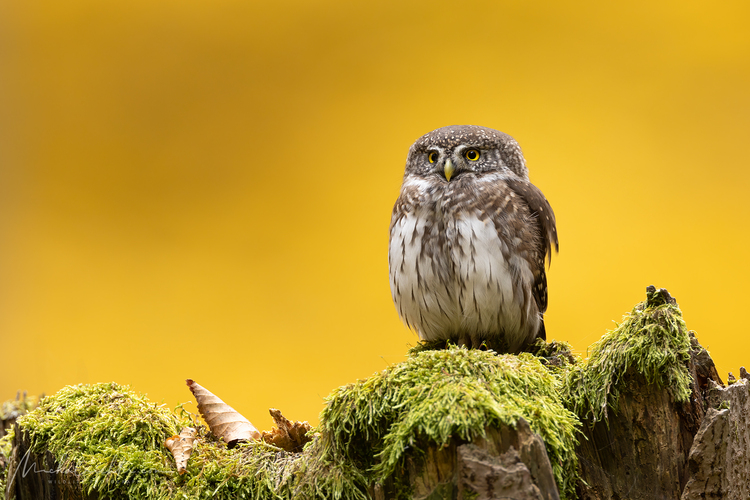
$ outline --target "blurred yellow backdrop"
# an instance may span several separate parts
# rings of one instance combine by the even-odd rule
[[[549,338],[568,340],[581,354],[645,295],[647,284],[665,287],[678,299],[688,325],[713,355],[723,375],[750,361],[744,314],[750,295],[744,254],[750,242],[745,226],[750,214],[750,4],[746,0],[708,4],[694,1],[636,2],[411,1],[354,2],[337,0],[260,2],[132,1],[3,2],[0,12],[0,330],[3,354],[0,399],[13,398],[17,389],[50,394],[67,384],[118,381],[171,406],[192,399],[183,380],[193,378],[242,412],[260,428],[270,428],[269,407],[278,407],[290,418],[316,422],[325,396],[334,388],[398,362],[417,338],[400,323],[390,299],[387,264],[387,230],[408,147],[417,137],[439,126],[468,123],[492,127],[513,135],[525,150],[532,181],[544,191],[557,215],[562,250],[549,269],[550,307],[546,318]]]

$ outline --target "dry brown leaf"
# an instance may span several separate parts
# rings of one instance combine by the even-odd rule
[[[186,427],[181,430],[179,435],[172,436],[165,441],[165,446],[173,453],[177,467],[178,473],[181,475],[185,473],[187,462],[192,452],[196,433],[196,429],[191,427]]]
[[[280,410],[271,408],[269,411],[277,427],[277,428],[270,431],[263,431],[262,435],[262,439],[266,442],[290,452],[300,452],[306,443],[313,438],[306,435],[312,428],[308,422],[292,422],[283,416]]]
[[[196,399],[198,409],[214,436],[223,439],[230,447],[234,446],[237,442],[252,439],[256,440],[260,439],[260,434],[254,426],[243,416],[212,393],[189,378],[187,384]]]

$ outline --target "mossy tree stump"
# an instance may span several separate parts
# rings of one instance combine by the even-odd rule
[[[707,407],[706,393],[710,382],[721,383],[712,360],[700,345],[692,332],[687,333],[675,300],[665,291],[649,287],[647,301],[635,309],[620,327],[603,338],[595,348],[588,363],[599,371],[606,370],[613,372],[606,393],[612,396],[603,406],[600,399],[595,407],[590,400],[587,414],[582,412],[584,404],[577,407],[582,416],[584,438],[579,441],[578,452],[580,468],[579,496],[583,499],[627,498],[632,499],[679,498],[688,480],[687,464],[694,437],[699,428]],[[620,363],[610,363],[619,350],[645,349],[649,350],[635,357],[619,354]]]
[[[604,499],[623,498],[634,499],[679,498],[689,478],[688,460],[694,438],[705,415],[707,386],[701,388],[698,382],[691,384],[690,400],[683,402],[676,402],[670,388],[648,383],[643,375],[632,368],[622,375],[622,390],[615,406],[609,409],[608,419],[592,422],[592,418],[584,419],[582,428],[583,436],[577,449],[580,467],[579,498],[584,499]],[[693,357],[690,368],[696,369]]]
[[[162,441],[184,426],[197,424],[186,412],[172,413],[115,384],[68,387],[43,401],[38,409],[19,419],[14,433],[0,441],[0,476],[8,481],[7,498],[165,498],[392,499],[588,499],[715,498],[748,500],[750,493],[750,378],[743,368],[740,379],[724,388],[709,355],[685,325],[680,309],[666,291],[648,287],[646,301],[636,306],[618,327],[593,345],[588,360],[575,360],[561,343],[537,344],[535,354],[504,355],[452,346],[432,350],[423,345],[409,353],[408,359],[366,379],[335,390],[328,399],[312,441],[300,452],[286,452],[264,442],[247,442],[230,449],[199,426],[197,444],[184,475],[177,474],[173,460]],[[35,477],[18,473],[23,455],[43,473]]]

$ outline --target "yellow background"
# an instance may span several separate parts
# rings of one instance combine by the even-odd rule
[[[0,270],[1,400],[14,397],[17,389],[50,394],[67,384],[118,381],[171,406],[193,399],[183,381],[192,377],[246,415],[259,428],[270,428],[269,406],[280,408],[288,417],[315,422],[329,391],[401,360],[416,336],[401,325],[390,299],[387,263],[388,226],[409,145],[428,130],[451,124],[481,124],[512,134],[524,149],[533,182],[547,195],[557,216],[562,249],[549,270],[548,338],[569,340],[581,354],[645,295],[647,284],[665,287],[678,299],[688,325],[717,360],[722,377],[750,360],[746,321],[750,200],[750,2],[649,2],[397,1],[371,2],[113,1],[91,0],[58,2],[3,2],[0,10]]]

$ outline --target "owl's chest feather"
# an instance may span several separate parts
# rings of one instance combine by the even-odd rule
[[[528,311],[524,311],[518,279],[531,276],[527,263],[513,257],[514,237],[498,230],[494,222],[473,204],[454,193],[446,194],[414,207],[396,221],[391,229],[390,263],[391,269],[391,286],[395,302],[403,319],[426,339],[442,338],[448,333],[462,331],[492,333],[519,331],[523,327]]]

